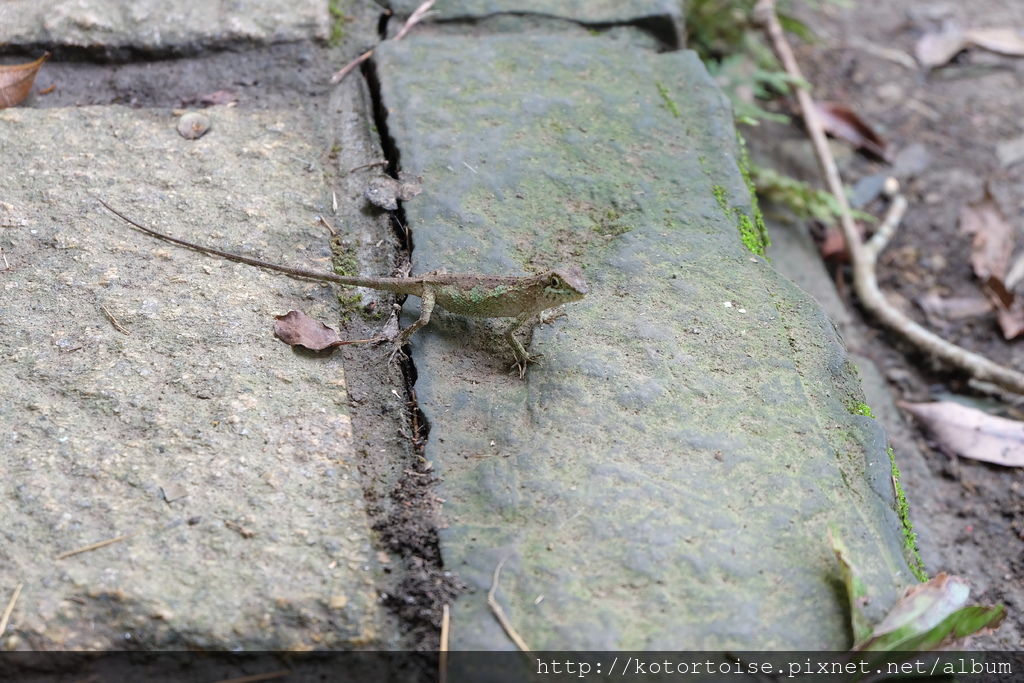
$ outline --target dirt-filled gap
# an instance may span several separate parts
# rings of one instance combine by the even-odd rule
[[[417,378],[416,370],[407,353],[399,368],[405,392],[402,398],[405,414],[398,421],[408,446],[401,471],[391,473],[383,488],[380,481],[367,481],[366,498],[374,529],[387,553],[400,562],[401,568],[392,573],[393,580],[381,597],[383,602],[397,618],[410,646],[416,650],[437,652],[443,605],[451,603],[460,588],[459,580],[444,569],[437,534],[439,503],[435,490],[437,481],[430,463],[422,456],[429,427],[417,404],[414,386]],[[397,178],[400,170],[400,152],[388,132],[386,111],[383,107],[379,77],[373,59],[363,65],[361,72],[371,94],[374,123],[378,132],[388,175]],[[400,201],[398,209],[389,213],[391,225],[404,252],[397,260],[409,263],[414,242]],[[382,22],[381,30],[386,32],[386,22]]]

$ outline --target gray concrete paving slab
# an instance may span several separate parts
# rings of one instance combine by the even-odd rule
[[[535,272],[565,261],[582,265],[593,287],[590,296],[533,333],[531,350],[544,356],[523,381],[507,373],[508,355],[493,326],[442,315],[413,341],[419,402],[431,428],[426,453],[440,473],[446,528],[440,532],[445,563],[471,586],[453,610],[453,648],[513,648],[485,603],[495,566],[506,560],[497,595],[519,633],[536,649],[844,648],[848,645],[847,611],[827,535],[830,527],[845,541],[870,587],[875,618],[914,580],[904,558],[883,432],[875,421],[855,413],[863,392],[833,325],[811,299],[743,246],[740,232],[751,224],[750,196],[741,175],[730,109],[694,55],[630,50],[597,38],[501,35],[482,40],[415,35],[377,50],[387,125],[405,171],[423,176],[424,193],[404,206],[413,235],[415,271]]]
[[[319,0],[240,0],[201,2],[183,0],[84,0],[50,3],[27,0],[5,0],[0,6],[0,44],[85,48],[108,52],[124,48],[146,51],[194,52],[211,47],[222,47],[327,38],[329,34],[329,17],[327,3]]]
[[[0,111],[0,145],[5,162],[0,177],[0,470],[0,595],[24,586],[2,647],[47,649],[380,647],[394,641],[375,593],[376,559],[356,467],[340,358],[297,353],[272,337],[273,316],[295,308],[330,321],[339,306],[332,289],[178,249],[134,231],[99,207],[97,196],[152,227],[245,253],[321,269],[331,268],[326,232],[314,219],[331,204],[309,120],[296,110],[245,111],[224,107],[206,109],[213,128],[197,141],[182,138],[168,109],[84,108]],[[109,539],[119,542],[61,559],[61,554]]]

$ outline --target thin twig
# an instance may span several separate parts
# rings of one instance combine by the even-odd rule
[[[319,222],[325,227],[327,228],[331,235],[336,237],[338,234],[336,230],[321,214],[317,216]]]
[[[2,247],[0,247],[0,256],[2,256],[4,263],[5,267],[5,271],[10,269],[10,265]]]
[[[437,0],[426,0],[414,10],[393,40],[397,41],[402,39],[412,28],[424,18],[429,10]],[[370,58],[374,53],[375,48],[371,48],[347,64],[330,78],[330,83],[334,84],[338,83],[342,80],[359,65]]]
[[[14,609],[17,600],[23,587],[23,583],[19,583],[16,587],[0,619],[0,636],[4,633],[9,622],[9,619]]]
[[[530,652],[529,648],[514,628],[496,599],[495,596],[499,582],[501,569],[508,558],[504,558],[496,565],[492,579],[492,584],[487,597],[487,602],[501,625],[509,637],[517,646],[522,652]]]
[[[125,540],[135,535],[135,533],[131,533],[95,543],[60,554],[54,559],[61,560],[82,553],[102,548]]]
[[[437,0],[426,0],[417,7],[409,17],[393,40],[400,40],[417,24],[423,19]]]
[[[803,118],[828,186],[838,205],[840,212],[840,223],[847,246],[853,271],[854,288],[864,308],[890,329],[902,335],[920,349],[966,372],[977,379],[991,382],[1018,393],[1024,393],[1024,374],[995,363],[990,360],[947,341],[908,318],[885,298],[878,285],[875,268],[878,255],[877,250],[862,243],[858,234],[836,164],[828,145],[824,130],[809,92],[797,86],[796,94]],[[805,82],[776,14],[774,0],[758,0],[754,13],[763,25],[771,43],[785,70],[798,83]]]
[[[101,310],[117,331],[129,336],[131,332],[124,328],[117,319],[104,305],[100,305]]]
[[[386,166],[389,162],[386,160],[380,160],[351,168],[346,174],[346,176],[356,171],[368,168],[379,166]]]
[[[362,63],[370,58],[374,53],[374,49],[371,48],[347,64],[333,75],[330,80],[330,83],[334,84],[338,83],[342,80],[352,71]]]
[[[449,647],[450,609],[449,604],[444,604],[442,608],[442,618],[439,649],[439,683],[447,683],[447,658]]]

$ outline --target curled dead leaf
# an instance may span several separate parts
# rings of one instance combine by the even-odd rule
[[[311,350],[318,351],[336,347],[345,344],[336,331],[323,323],[312,318],[300,311],[292,311],[280,316],[275,316],[274,333],[279,339],[292,346],[300,346]]]
[[[991,195],[986,192],[985,196],[979,201],[967,205],[961,210],[960,227],[962,233],[972,237],[972,251],[970,262],[976,276],[984,282],[990,277],[1005,278],[1014,244],[1014,230]]]
[[[1024,467],[1024,422],[999,417],[949,400],[929,403],[917,403],[899,402],[900,407],[908,411],[928,429],[943,448],[962,457],[988,462],[1009,467]]]
[[[30,92],[36,76],[41,66],[50,56],[50,52],[45,52],[40,58],[28,63],[9,65],[0,65],[0,109],[18,105],[27,97]]]
[[[818,115],[826,132],[835,137],[846,141],[858,148],[882,160],[889,160],[887,144],[880,136],[849,107],[839,102],[820,101],[815,103]]]
[[[980,28],[968,29],[964,34],[966,41],[975,46],[993,52],[1009,56],[1024,56],[1024,33],[1017,29],[1011,28],[987,27],[989,28]]]
[[[915,47],[915,56],[922,66],[929,68],[942,66],[950,62],[956,55],[967,47],[967,41],[963,31],[955,27],[946,27],[943,31],[927,33],[920,38]]]

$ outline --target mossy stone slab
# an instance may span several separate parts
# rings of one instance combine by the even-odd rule
[[[597,37],[496,36],[485,39],[415,36],[379,47],[378,66],[388,127],[405,171],[423,176],[423,194],[404,204],[415,245],[415,271],[524,273],[569,261],[583,266],[593,291],[532,333],[531,350],[544,356],[523,380],[507,372],[509,357],[494,324],[442,315],[413,341],[419,403],[431,428],[425,452],[442,477],[442,558],[470,587],[453,608],[452,647],[471,649],[513,648],[485,603],[497,562],[506,559],[496,596],[518,631],[534,649],[841,649],[850,645],[846,603],[828,536],[830,527],[845,541],[871,589],[870,612],[877,618],[913,578],[906,564],[892,492],[883,482],[889,468],[884,434],[874,420],[853,413],[862,391],[839,337],[816,303],[743,245],[739,228],[751,218],[729,106],[693,53],[628,50]]]

